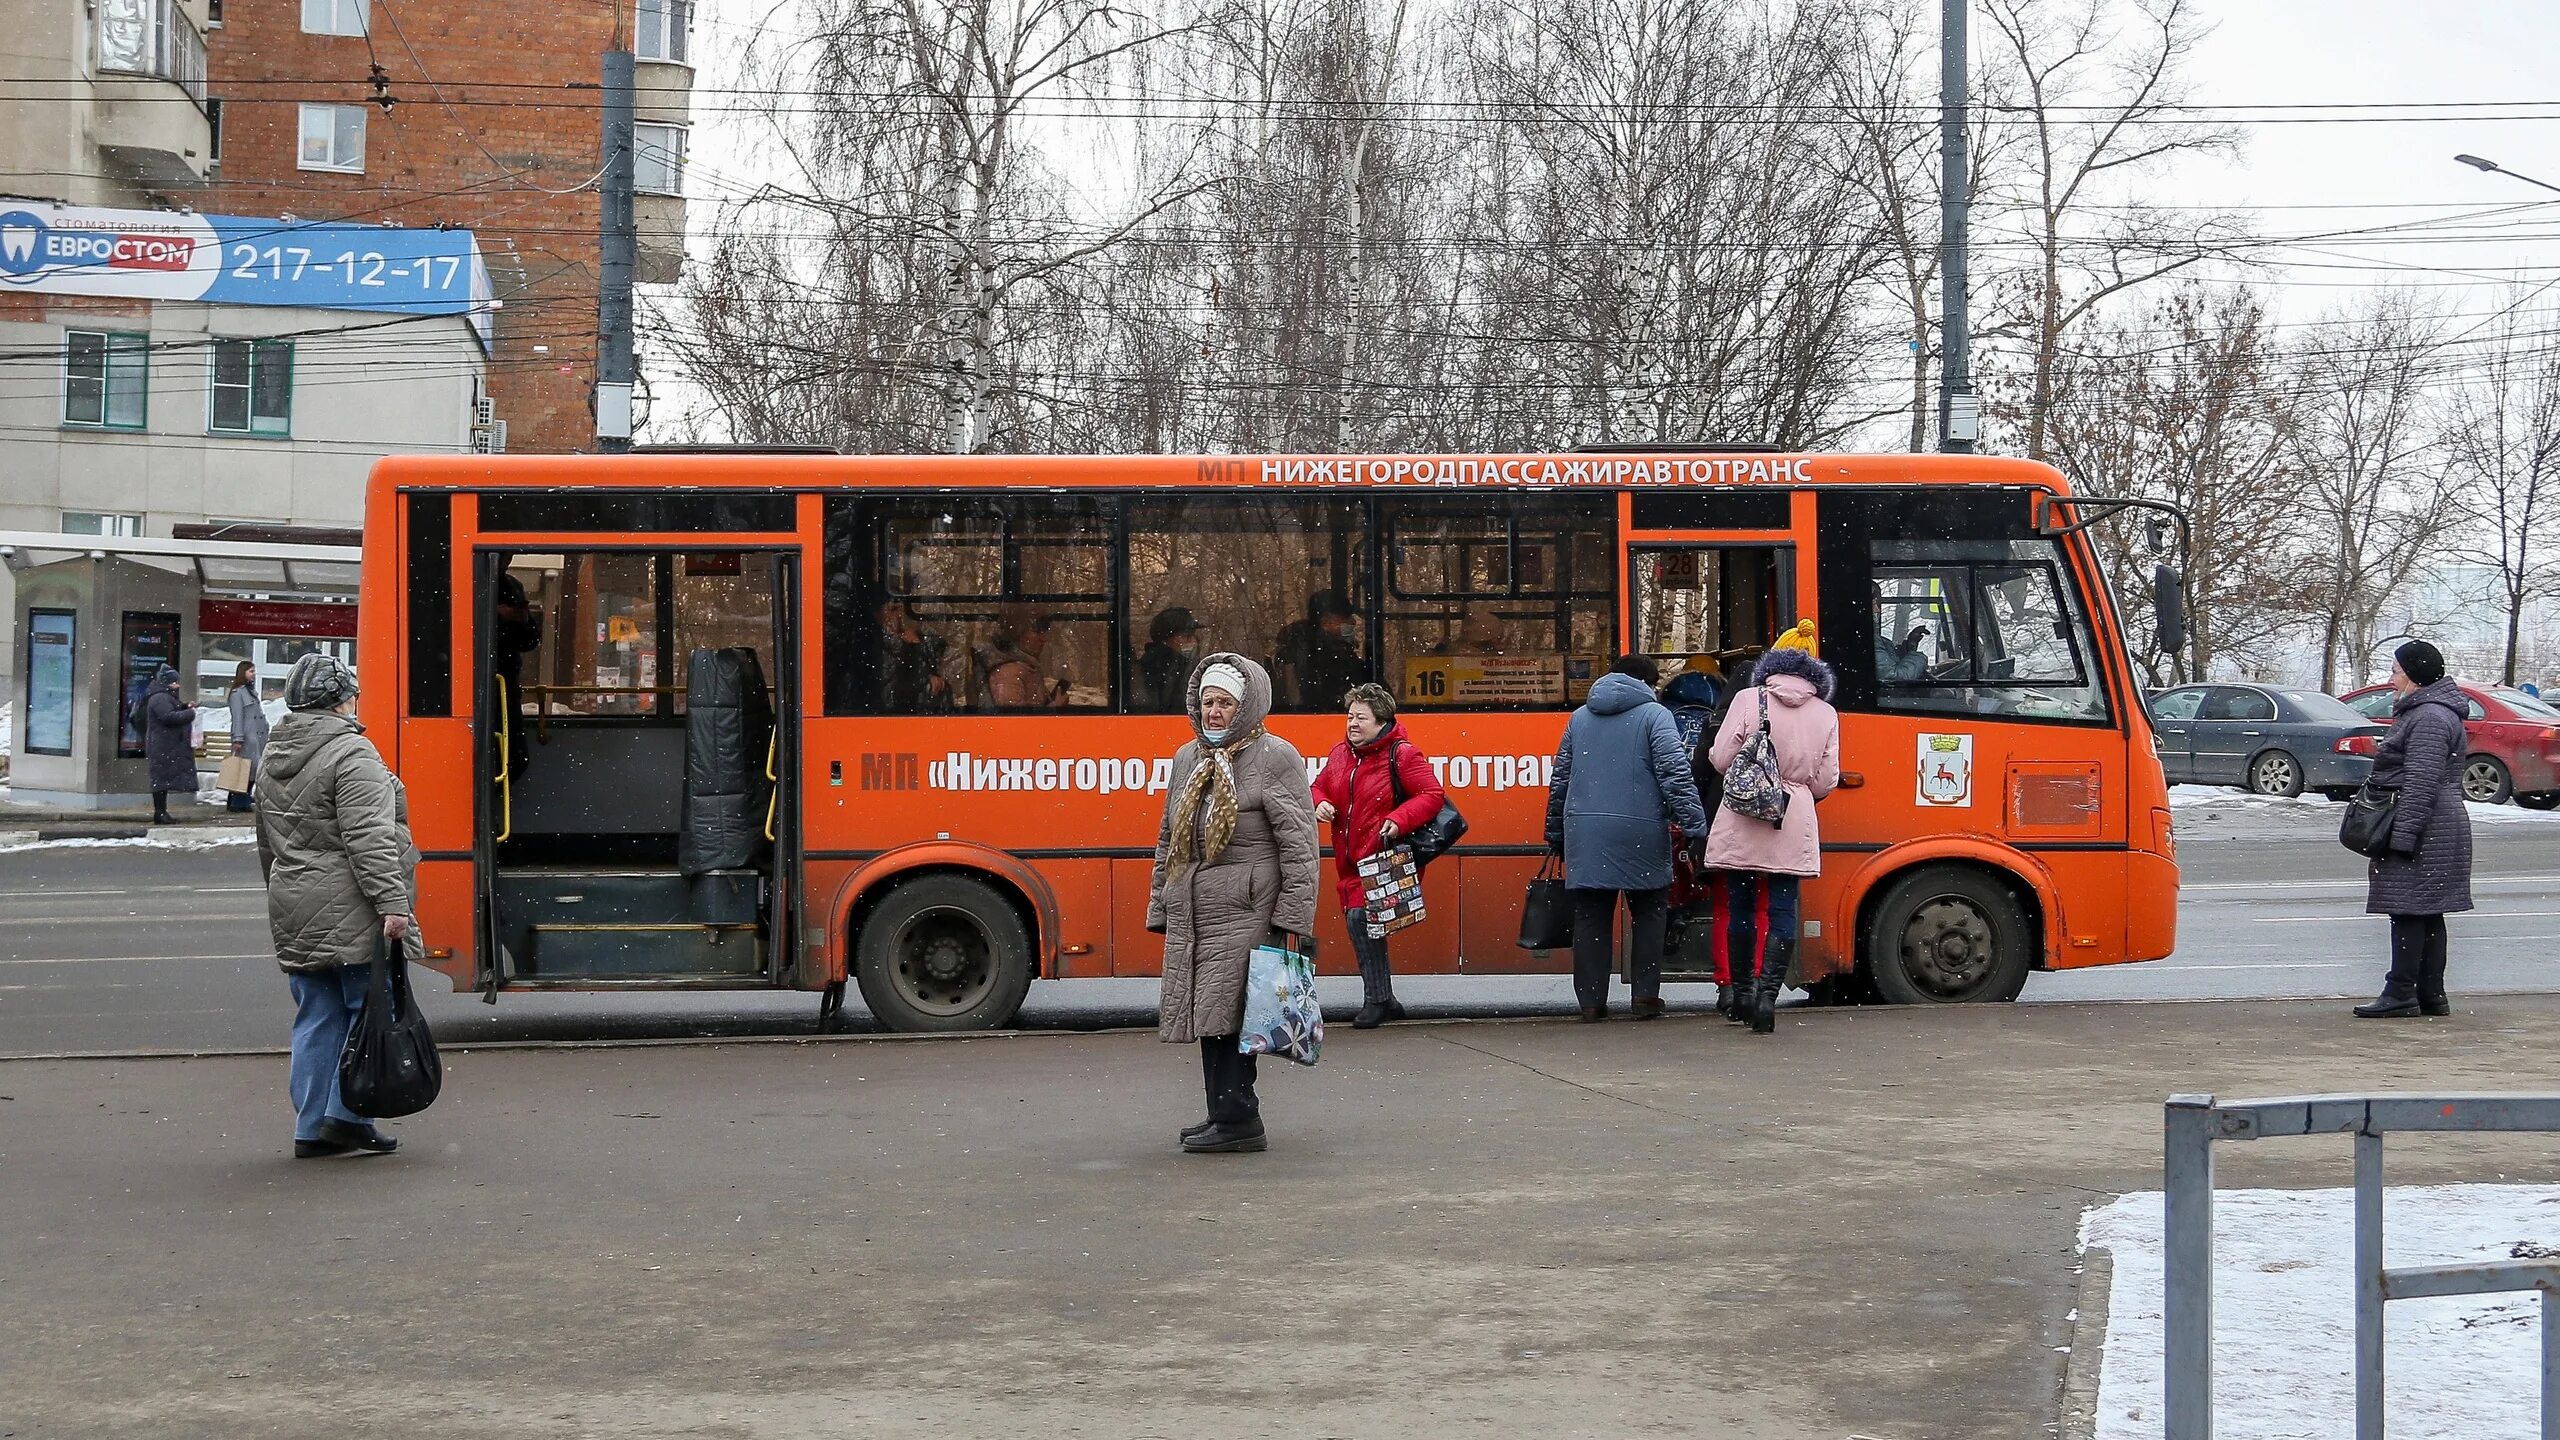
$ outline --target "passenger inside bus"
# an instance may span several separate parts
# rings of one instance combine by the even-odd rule
[[[1277,685],[1292,709],[1313,710],[1339,706],[1350,689],[1369,680],[1368,666],[1351,638],[1359,615],[1338,590],[1315,591],[1308,599],[1306,618],[1282,629],[1273,661]]]
[[[1131,709],[1143,713],[1183,713],[1187,706],[1188,679],[1199,651],[1202,626],[1189,609],[1177,605],[1160,610],[1149,622],[1149,640],[1137,656],[1132,678],[1137,691]]]
[[[951,709],[951,686],[942,669],[947,645],[939,635],[921,628],[903,600],[893,598],[879,605],[880,642],[879,675],[881,705],[894,713],[932,713]]]
[[[1054,617],[1017,602],[1003,606],[988,642],[977,654],[981,708],[996,711],[1052,708],[1063,702],[1071,686],[1070,677],[1062,670],[1050,675],[1044,664]]]

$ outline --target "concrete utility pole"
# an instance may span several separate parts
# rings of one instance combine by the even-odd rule
[[[636,262],[636,230],[634,212],[634,56],[629,50],[613,50],[603,56],[602,144],[605,164],[601,184],[599,329],[594,404],[598,451],[611,453],[629,450],[635,377],[632,292]]]
[[[1967,42],[1969,0],[1943,0],[1941,137],[1942,151],[1942,237],[1941,242],[1942,320],[1939,419],[1940,450],[1965,454],[1974,451],[1979,425],[1979,407],[1970,370],[1967,256],[1968,252],[1969,192],[1967,141],[1968,73]]]

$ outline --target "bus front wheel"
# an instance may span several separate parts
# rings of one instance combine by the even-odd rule
[[[1985,873],[1965,866],[1926,866],[1894,879],[1874,909],[1868,943],[1873,978],[1880,995],[1893,1004],[1942,1004],[2014,1000],[2024,987],[2033,964],[2033,929],[2010,889]]]
[[[990,885],[964,876],[932,873],[897,885],[869,911],[856,941],[855,973],[864,1002],[885,1029],[902,1032],[964,1031],[1000,1028],[1012,1022],[1027,992],[1032,975],[1032,939],[1018,909]]]

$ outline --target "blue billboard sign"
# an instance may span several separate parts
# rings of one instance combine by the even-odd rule
[[[471,317],[485,338],[491,299],[489,279],[474,237],[469,231],[81,207],[0,201],[0,289],[141,299]]]

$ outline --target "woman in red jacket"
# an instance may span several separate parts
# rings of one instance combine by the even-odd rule
[[[1313,784],[1316,819],[1331,826],[1340,897],[1363,982],[1364,1001],[1353,1028],[1370,1028],[1405,1015],[1394,995],[1387,938],[1368,934],[1364,888],[1357,872],[1358,862],[1435,818],[1444,803],[1443,788],[1429,762],[1396,719],[1395,699],[1385,688],[1373,683],[1356,686],[1347,696],[1346,742],[1336,745]]]

